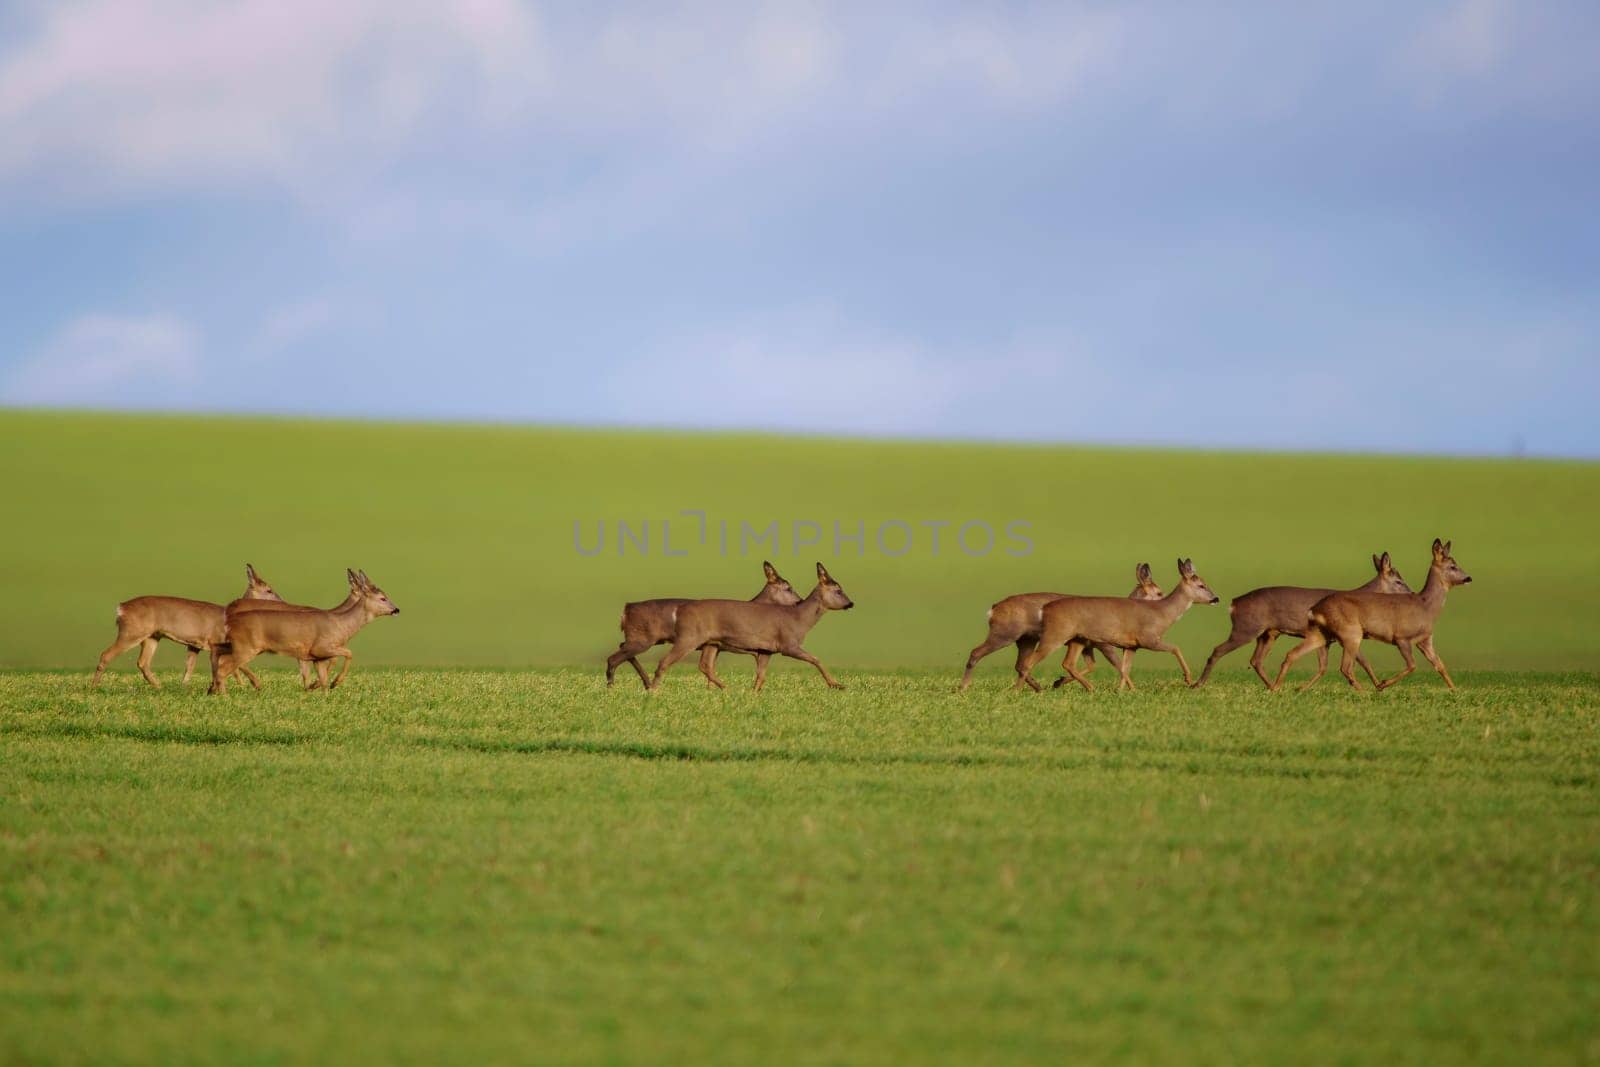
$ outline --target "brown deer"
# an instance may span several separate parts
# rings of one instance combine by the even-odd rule
[[[1353,670],[1363,638],[1370,638],[1397,646],[1406,665],[1398,674],[1381,681],[1373,679],[1375,688],[1380,691],[1394,685],[1414,671],[1413,644],[1454,691],[1455,687],[1443,662],[1433,648],[1433,631],[1450,588],[1472,582],[1451,554],[1452,543],[1434,539],[1429,574],[1421,593],[1383,594],[1368,592],[1335,593],[1319,600],[1310,610],[1306,638],[1287,654],[1271,687],[1278,690],[1293,662],[1309,652],[1325,647],[1331,639],[1343,645],[1340,672],[1354,689],[1361,690]],[[1300,689],[1307,690],[1326,672],[1326,654],[1315,676]]]
[[[1229,609],[1232,625],[1230,635],[1212,651],[1196,685],[1205,685],[1217,662],[1224,656],[1252,641],[1256,644],[1249,664],[1269,688],[1273,684],[1262,666],[1276,637],[1285,634],[1302,637],[1306,636],[1309,610],[1320,600],[1338,590],[1287,586],[1258,588],[1233,600]],[[1377,575],[1351,592],[1408,593],[1412,592],[1393,565],[1389,552],[1371,557]],[[1319,672],[1325,671],[1328,652],[1326,643],[1318,648]]]
[[[160,640],[165,638],[186,646],[187,654],[182,683],[187,684],[191,678],[198,653],[223,641],[225,614],[224,605],[178,597],[142,596],[120,603],[116,611],[117,637],[100,656],[91,684],[98,687],[104,670],[111,661],[135,644],[142,645],[136,666],[149,684],[159,689],[161,685],[149,667]],[[281,598],[247,563],[246,567],[247,585],[241,601],[280,602]],[[253,683],[255,676],[245,672]]]
[[[398,614],[400,609],[362,572],[355,572],[358,587],[356,599],[340,609],[283,612],[265,611],[242,611],[226,623],[225,648],[220,650],[210,692],[225,693],[227,677],[262,653],[273,653],[316,662],[320,684],[328,691],[339,686],[354,660],[347,643],[360,629],[377,617]],[[337,677],[328,683],[328,662],[336,657],[344,660]]]
[[[987,616],[989,632],[986,638],[971,651],[958,688],[962,692],[969,688],[974,670],[979,661],[1008,644],[1016,643],[1018,665],[1038,642],[1044,605],[1054,600],[1066,598],[1071,594],[1040,592],[1011,595],[992,605]],[[1143,562],[1136,567],[1136,585],[1129,595],[1130,599],[1159,600],[1165,595],[1152,578],[1149,564]],[[1097,646],[1110,662],[1116,658],[1112,646]],[[1087,651],[1092,666],[1093,652]]]
[[[723,650],[752,654],[756,657],[755,691],[761,691],[772,654],[779,654],[815,665],[830,688],[844,688],[827,671],[820,661],[803,648],[804,639],[826,611],[853,609],[853,602],[820,562],[816,564],[818,583],[807,597],[796,605],[780,605],[731,600],[696,600],[680,606],[672,648],[660,659],[648,689],[653,692],[659,689],[666,670],[693,651],[712,644]],[[701,669],[712,683],[723,689],[725,684],[714,674],[714,656],[709,663],[702,657]]]
[[[1019,687],[1024,681],[1037,691],[1042,687],[1030,675],[1032,667],[1062,645],[1068,645],[1064,666],[1069,677],[1090,691],[1093,687],[1076,665],[1080,653],[1089,644],[1104,644],[1123,649],[1145,649],[1173,653],[1182,668],[1185,683],[1193,685],[1190,670],[1179,648],[1164,641],[1164,633],[1195,603],[1218,604],[1219,599],[1195,571],[1190,560],[1178,559],[1180,581],[1172,592],[1157,602],[1111,597],[1074,597],[1050,602],[1043,609],[1040,642],[1019,667]],[[1134,688],[1128,673],[1129,658],[1121,659],[1118,688]]]
[[[244,610],[304,612],[322,610],[313,606],[292,604],[281,601],[267,601],[240,597],[225,606],[225,623]],[[348,606],[357,599],[359,592],[359,579],[354,571],[346,569],[350,590],[345,600],[331,610],[337,611]],[[312,660],[299,660],[299,668],[302,686],[308,690],[316,688],[318,684],[311,680]],[[210,663],[213,680],[218,676],[218,660],[222,646],[213,644],[210,651]],[[254,674],[248,671],[241,671],[256,689],[260,689],[259,681]]]
[[[619,623],[623,638],[617,650],[607,657],[606,680],[608,688],[613,684],[616,669],[624,660],[632,665],[645,687],[649,689],[649,677],[636,656],[655,645],[672,642],[676,631],[678,613],[682,606],[693,601],[688,598],[661,598],[625,604]],[[751,602],[784,605],[797,605],[802,599],[788,581],[781,576],[770,562],[763,561],[765,584]],[[702,648],[702,671],[707,677],[709,686],[714,675],[715,647]]]

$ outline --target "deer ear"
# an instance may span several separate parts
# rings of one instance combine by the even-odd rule
[[[831,579],[823,564],[819,561],[816,565],[817,572],[817,576],[820,581],[830,581]]]
[[[1451,556],[1453,541],[1446,541],[1443,547],[1444,556],[1448,557]]]
[[[347,568],[347,578],[348,582],[352,588],[359,588],[360,583],[354,570]]]
[[[1375,569],[1382,570],[1382,564],[1379,555],[1373,553],[1371,559]]]
[[[246,568],[247,580],[254,582],[258,581],[257,575],[251,564],[247,563]]]
[[[1389,552],[1385,551],[1381,557],[1380,564],[1380,568],[1384,570],[1388,570],[1392,568],[1392,560]]]
[[[1136,577],[1140,582],[1148,581],[1151,576],[1151,569],[1149,563],[1141,563],[1136,566]]]
[[[775,582],[781,579],[774,566],[768,561],[763,561],[763,567],[765,576],[768,582]]]
[[[1443,542],[1436,537],[1433,542],[1432,549],[1433,556],[1437,559],[1442,557],[1444,553],[1444,547]]]
[[[373,584],[363,570],[357,570],[357,576],[364,588],[370,589],[374,588]]]

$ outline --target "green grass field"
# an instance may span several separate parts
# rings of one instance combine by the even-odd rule
[[[1600,464],[1160,452],[443,426],[38,414],[0,413],[0,471],[11,506],[0,534],[0,937],[0,1062],[891,1062],[1600,1062],[1600,677],[1593,673],[1600,591]],[[992,600],[1028,588],[1125,594],[1142,559],[1169,589],[1181,553],[1225,599],[1267,583],[1357,585],[1382,549],[1420,586],[1432,537],[1448,537],[1475,583],[1450,594],[1437,643],[1462,689],[1452,695],[1427,667],[1385,694],[1352,694],[1335,675],[1309,694],[1264,692],[1238,650],[1203,691],[1182,688],[1169,657],[1139,654],[1136,693],[1008,692],[1010,654],[991,656],[969,694],[951,692]],[[263,660],[267,689],[218,699],[175,684],[178,650],[164,644],[154,692],[124,656],[98,692],[85,686],[120,599],[151,592],[223,600],[238,594],[248,559],[290,600],[337,602],[346,565],[364,567],[403,609],[360,633],[347,689],[301,694],[286,663]],[[712,695],[688,662],[647,699],[630,672],[609,692],[600,674],[622,601],[650,595],[753,595],[769,557],[804,591],[822,558],[859,606],[825,618],[807,643],[850,687],[830,693],[807,666],[786,663],[758,698],[748,657],[722,661],[731,691]],[[931,550],[926,521],[988,522],[1002,538],[987,556]],[[1225,607],[1197,607],[1171,631],[1196,669],[1229,628]],[[616,552],[615,520],[651,524],[651,553]],[[912,526],[913,550],[894,556],[872,534],[893,519]],[[784,541],[739,548],[738,525],[777,521]],[[1011,521],[1027,522],[1032,554],[1004,554]],[[604,553],[580,555],[572,524],[591,547],[598,519],[609,525]],[[833,522],[868,531],[864,546],[832,544]],[[793,546],[793,522],[818,522],[822,544]],[[661,552],[663,519],[681,556]]]
[[[521,672],[365,670],[329,698],[299,693],[281,669],[263,691],[213,701],[196,688],[155,693],[125,673],[91,695],[80,673],[0,673],[0,1059],[9,1062],[754,1062],[1068,1062],[1593,1062],[1600,1058],[1600,730],[1595,676],[1462,673],[1454,696],[1430,678],[1373,698],[1330,685],[1305,696],[1270,695],[1242,676],[1195,693],[1158,679],[1134,692],[1010,694],[992,677],[961,698],[946,673],[846,673],[851,689],[833,694],[799,673],[776,677],[765,694],[710,695],[687,673],[655,698],[603,687],[592,670]],[[748,659],[727,672],[748,681]]]
[[[1224,600],[1263,584],[1357,585],[1371,575],[1370,554],[1389,549],[1408,580],[1423,581],[1433,537],[1449,537],[1475,584],[1451,595],[1437,643],[1451,669],[1592,670],[1600,589],[1600,463],[1159,452],[508,428],[42,414],[0,413],[0,476],[12,506],[0,530],[0,586],[13,609],[0,616],[0,666],[89,668],[112,637],[116,602],[153,592],[219,600],[239,595],[249,560],[291,601],[333,604],[344,597],[344,567],[363,566],[403,609],[401,618],[377,622],[353,646],[362,664],[523,666],[597,664],[616,645],[618,609],[625,600],[664,595],[751,596],[761,587],[760,559],[770,557],[804,590],[822,558],[857,603],[858,611],[825,620],[807,646],[832,665],[959,670],[993,600],[1026,589],[1126,594],[1136,562],[1147,560],[1170,589],[1176,556],[1188,556]],[[1193,609],[1171,636],[1200,661],[1228,631],[1225,607]],[[923,521],[988,522],[998,535],[991,555],[964,556],[946,528],[936,556]],[[613,522],[652,523],[651,555],[616,554]],[[910,523],[916,543],[900,558],[880,552],[874,533],[888,520]],[[1005,524],[1028,521],[1033,554],[1006,556]],[[776,520],[785,542],[739,547],[740,522],[760,531]],[[591,548],[597,521],[609,523],[605,553],[585,558],[574,549],[573,522]],[[794,522],[819,523],[823,544],[793,549]],[[833,523],[867,530],[865,550],[833,542]],[[705,510],[712,528],[705,546],[697,544],[698,521],[681,510]],[[660,522],[670,520],[677,557],[662,556]],[[729,554],[721,555],[716,525],[730,523]],[[1245,650],[1224,667],[1247,672]],[[181,662],[166,644],[157,664]]]

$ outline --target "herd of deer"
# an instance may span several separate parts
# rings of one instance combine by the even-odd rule
[[[286,603],[247,563],[245,594],[225,605],[177,597],[145,596],[122,602],[116,610],[117,637],[101,655],[92,680],[96,686],[110,661],[136,644],[141,646],[137,666],[151,686],[161,686],[149,667],[161,638],[187,646],[183,683],[190,681],[199,651],[210,652],[213,693],[225,693],[228,676],[238,671],[258,690],[261,683],[245,665],[264,652],[288,656],[299,661],[302,684],[308,689],[334,689],[342,682],[354,658],[347,645],[354,634],[378,616],[399,614],[394,602],[361,571],[347,570],[350,593],[342,603],[330,610]],[[338,675],[329,682],[328,665],[334,659],[344,660]],[[310,678],[314,666],[318,680]]]
[[[1178,585],[1164,594],[1145,563],[1136,568],[1137,585],[1126,599],[1041,592],[1012,595],[994,604],[988,614],[988,636],[971,651],[958,687],[966,691],[979,660],[1008,645],[1017,645],[1016,685],[1042,690],[1031,669],[1064,646],[1063,675],[1054,685],[1075,681],[1088,690],[1095,649],[1119,664],[1118,688],[1133,689],[1129,668],[1135,649],[1172,653],[1190,687],[1205,683],[1221,657],[1254,641],[1251,666],[1271,691],[1279,689],[1291,664],[1309,652],[1318,654],[1318,671],[1303,688],[1310,688],[1326,673],[1330,641],[1342,645],[1341,674],[1359,691],[1354,667],[1359,664],[1380,691],[1415,671],[1413,648],[1420,651],[1452,690],[1455,685],[1433,646],[1433,631],[1449,588],[1472,581],[1451,555],[1451,543],[1435,539],[1427,580],[1419,594],[1410,589],[1385,553],[1372,559],[1377,574],[1365,584],[1347,591],[1289,586],[1259,588],[1231,602],[1231,634],[1213,650],[1197,680],[1179,648],[1165,640],[1166,631],[1195,603],[1217,604],[1220,600],[1186,558],[1178,560]],[[94,683],[114,657],[140,643],[139,670],[153,686],[160,686],[148,666],[162,637],[187,646],[186,684],[200,650],[211,652],[212,693],[225,692],[227,678],[236,671],[261,688],[246,664],[263,652],[291,656],[300,662],[302,684],[308,689],[337,687],[352,663],[348,640],[371,619],[400,611],[361,571],[347,571],[351,592],[344,603],[329,610],[286,604],[248,564],[245,596],[224,605],[172,597],[139,597],[117,607],[118,637],[99,659]],[[826,611],[852,609],[852,600],[819,562],[816,586],[803,599],[770,562],[764,562],[765,585],[751,601],[674,598],[627,603],[618,622],[624,638],[606,662],[608,687],[621,663],[630,663],[649,692],[658,689],[667,670],[692,652],[699,652],[699,669],[712,687],[727,688],[714,669],[722,651],[751,655],[756,661],[754,688],[761,691],[772,655],[782,655],[812,664],[831,688],[843,687],[802,644]],[[1367,638],[1397,646],[1406,668],[1379,681],[1360,649]],[[1283,634],[1302,637],[1271,679],[1262,667],[1271,644]],[[659,643],[671,646],[650,675],[637,655]],[[337,677],[328,682],[328,664],[336,658],[344,661]]]

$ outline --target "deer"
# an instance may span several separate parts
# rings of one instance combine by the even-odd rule
[[[225,605],[225,623],[244,610],[301,612],[323,610],[312,606],[293,604],[281,601],[273,601],[239,598]],[[345,600],[331,610],[337,611],[348,606],[359,596],[359,583],[356,572],[346,569],[350,590]],[[317,688],[318,683],[311,681],[312,660],[299,660],[299,668],[302,686],[308,690]],[[210,652],[210,662],[213,679],[217,676],[221,645],[212,645]],[[242,671],[256,689],[260,689],[259,681],[252,672]]]
[[[1232,600],[1230,604],[1231,632],[1211,653],[1196,685],[1205,685],[1219,659],[1254,640],[1256,646],[1249,663],[1263,683],[1271,689],[1272,683],[1263,666],[1272,645],[1279,635],[1306,636],[1309,610],[1319,601],[1338,590],[1306,587],[1276,586],[1257,589]],[[1350,591],[1360,593],[1408,594],[1412,591],[1392,563],[1388,551],[1371,557],[1376,573],[1372,579]],[[1328,652],[1326,643],[1318,648],[1319,672],[1325,671]]]
[[[803,640],[827,611],[853,609],[853,601],[829,574],[821,562],[816,563],[817,584],[799,604],[785,605],[732,600],[693,600],[680,607],[672,646],[659,662],[647,690],[658,691],[666,671],[692,651],[714,644],[718,649],[755,655],[756,661],[754,691],[761,692],[770,660],[775,653],[815,665],[829,688],[844,689],[816,657],[803,648]],[[726,686],[714,673],[714,656],[701,661],[701,671],[718,689]]]
[[[1324,648],[1330,639],[1342,645],[1340,672],[1357,692],[1362,689],[1353,672],[1353,662],[1359,661],[1361,640],[1369,638],[1397,646],[1405,663],[1403,671],[1381,681],[1372,678],[1375,689],[1382,692],[1414,672],[1414,645],[1442,677],[1448,689],[1456,690],[1446,666],[1433,647],[1433,631],[1450,589],[1473,581],[1452,556],[1452,542],[1434,539],[1429,574],[1420,593],[1386,594],[1367,592],[1334,593],[1319,600],[1308,612],[1308,629],[1303,641],[1287,654],[1271,687],[1277,691],[1294,661],[1309,652]],[[1318,671],[1300,690],[1305,691],[1315,684],[1326,671],[1326,652],[1322,652]]]
[[[974,670],[979,661],[1008,644],[1016,643],[1018,665],[1038,642],[1044,605],[1054,600],[1066,598],[1071,594],[1039,592],[1011,595],[992,605],[987,616],[989,632],[985,639],[971,651],[957,691],[965,691],[969,688]],[[1136,585],[1129,595],[1130,599],[1159,600],[1165,595],[1152,578],[1149,564],[1142,563],[1136,566]],[[1097,646],[1110,661],[1117,650],[1108,645]],[[1092,670],[1093,650],[1087,650],[1091,665]]]
[[[1094,688],[1077,666],[1079,655],[1088,644],[1103,644],[1122,649],[1145,649],[1173,653],[1182,669],[1185,683],[1194,686],[1190,671],[1180,649],[1164,640],[1164,633],[1195,603],[1216,604],[1221,600],[1195,571],[1191,559],[1178,559],[1179,582],[1171,593],[1157,601],[1110,597],[1075,597],[1052,601],[1043,608],[1040,641],[1018,666],[1018,688],[1025,680],[1036,692],[1042,688],[1031,676],[1031,667],[1063,645],[1068,646],[1064,666],[1068,677],[1090,692]],[[1118,689],[1133,689],[1129,672],[1130,657],[1120,660]]]
[[[209,692],[219,694],[226,693],[226,679],[261,653],[274,653],[316,662],[319,684],[327,691],[339,687],[355,658],[346,645],[360,629],[378,617],[399,614],[399,607],[361,571],[349,572],[357,590],[354,600],[335,610],[286,611],[242,611],[227,622],[224,642]],[[344,660],[338,675],[328,682],[328,663],[336,657]]]
[[[158,689],[162,686],[151,670],[150,665],[161,639],[165,638],[186,646],[187,652],[182,684],[189,684],[199,651],[211,649],[224,639],[225,607],[220,604],[178,597],[158,596],[141,596],[119,603],[116,612],[117,637],[101,654],[90,685],[98,686],[109,663],[135,644],[142,645],[136,666],[148,683]],[[247,585],[242,598],[236,602],[276,603],[283,599],[246,563]],[[251,673],[245,672],[247,679],[257,681]]]
[[[658,644],[671,643],[675,635],[679,610],[693,600],[686,598],[660,598],[625,604],[618,624],[624,637],[617,650],[607,657],[606,685],[613,686],[616,669],[624,661],[632,664],[645,688],[649,689],[649,677],[636,655]],[[788,581],[784,579],[769,561],[763,561],[765,584],[751,602],[790,606],[800,604],[801,598]],[[710,646],[702,649],[702,669],[711,687],[717,648]]]

